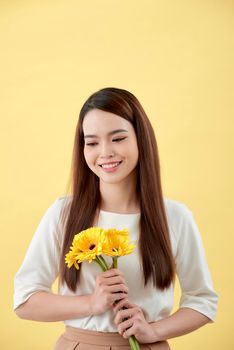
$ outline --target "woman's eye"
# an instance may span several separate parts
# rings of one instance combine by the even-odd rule
[[[113,139],[113,142],[119,142],[127,138],[125,137],[121,137],[123,138],[119,138]]]
[[[93,143],[87,143],[86,146],[94,146],[98,144],[95,142],[91,142]]]

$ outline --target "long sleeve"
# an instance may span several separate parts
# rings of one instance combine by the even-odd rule
[[[191,308],[207,316],[211,322],[214,321],[217,305],[218,296],[213,287],[210,273],[208,267],[200,233],[191,211],[184,205],[183,216],[179,226],[177,246],[176,263],[176,269],[182,292],[180,303],[180,307],[186,307]]]
[[[59,246],[58,234],[59,226],[58,224],[62,201],[59,197],[46,211],[41,220],[35,232],[27,251],[21,266],[15,276],[14,283],[14,310],[21,304],[25,302],[33,293],[40,291],[51,291],[51,287],[58,274],[60,245]]]

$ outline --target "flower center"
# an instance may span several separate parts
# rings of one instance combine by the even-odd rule
[[[91,250],[93,250],[95,248],[95,244],[91,244],[89,248]]]
[[[113,248],[112,251],[114,252],[118,252],[118,248]]]

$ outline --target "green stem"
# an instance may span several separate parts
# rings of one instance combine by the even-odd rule
[[[117,261],[118,257],[117,256],[113,256],[115,257],[112,257],[113,263],[113,268],[117,268]]]
[[[100,255],[97,257],[101,260],[99,261],[103,261],[102,262],[105,267],[107,271],[109,268],[105,260],[102,255]]]
[[[128,339],[130,346],[131,350],[140,350],[139,344],[138,343],[134,336],[130,336]]]
[[[136,338],[135,337],[134,335],[133,337],[135,344],[135,348],[136,350],[140,350],[140,346]]]
[[[107,271],[107,269],[105,265],[103,263],[99,258],[100,257],[96,256],[95,260],[99,265],[101,268],[103,272]]]

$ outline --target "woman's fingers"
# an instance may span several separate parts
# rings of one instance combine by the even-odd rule
[[[98,315],[112,308],[115,303],[125,298],[128,293],[128,287],[127,287],[123,273],[117,269],[111,269],[97,275],[96,280],[95,289],[92,295],[92,302],[94,306],[94,314]]]
[[[108,285],[112,286],[111,285],[123,284],[126,285],[126,282],[123,274],[118,272],[120,270],[114,269],[110,270],[109,270],[102,273],[97,276],[97,281],[102,284]]]
[[[112,307],[114,305],[116,301],[121,300],[124,298],[125,298],[126,294],[127,293],[114,293],[112,294],[111,295],[111,303]]]
[[[105,292],[112,294],[113,293],[125,293],[123,297],[122,295],[119,299],[121,299],[127,295],[129,290],[126,284],[124,283],[123,282],[122,277],[121,280],[118,276],[118,280],[113,278],[98,278],[97,280],[97,284],[102,291]],[[117,296],[115,294],[115,298],[112,300],[118,300]]]
[[[118,331],[120,335],[124,335],[122,334],[128,329],[132,327],[134,323],[134,320],[131,318],[128,319],[122,322],[118,325]]]
[[[95,305],[94,311],[96,314],[100,314],[111,308],[120,300],[125,299],[128,294],[128,290],[123,273],[117,269],[111,269],[97,275],[94,293],[92,295],[93,304]]]
[[[137,305],[130,302],[126,298],[118,302],[114,309],[116,313],[114,320],[115,325],[116,324],[118,331],[120,335],[127,339],[132,335],[135,335],[136,339],[141,342],[148,342],[148,338],[154,342],[155,336],[154,331],[152,327],[146,320],[143,309]]]
[[[132,308],[130,308],[128,309],[120,310],[116,315],[114,319],[114,323],[117,325],[123,321],[125,319],[133,317],[136,313],[137,312],[136,309]]]
[[[106,278],[110,277],[119,276],[125,277],[124,276],[123,272],[117,269],[110,269],[100,274],[104,277],[108,277]]]
[[[128,287],[126,285],[122,284],[117,284],[119,285],[112,285],[107,287],[107,290],[111,293],[119,293],[117,292],[126,293],[127,295],[128,291]]]
[[[125,277],[119,276],[113,276],[115,277],[110,277],[106,278],[105,276],[106,281],[108,285],[122,284],[126,284],[126,282],[124,278]]]
[[[113,310],[115,313],[122,309],[123,307],[127,308],[134,307],[135,305],[129,302],[128,298],[126,296],[125,298],[116,303],[115,304],[113,308]]]

